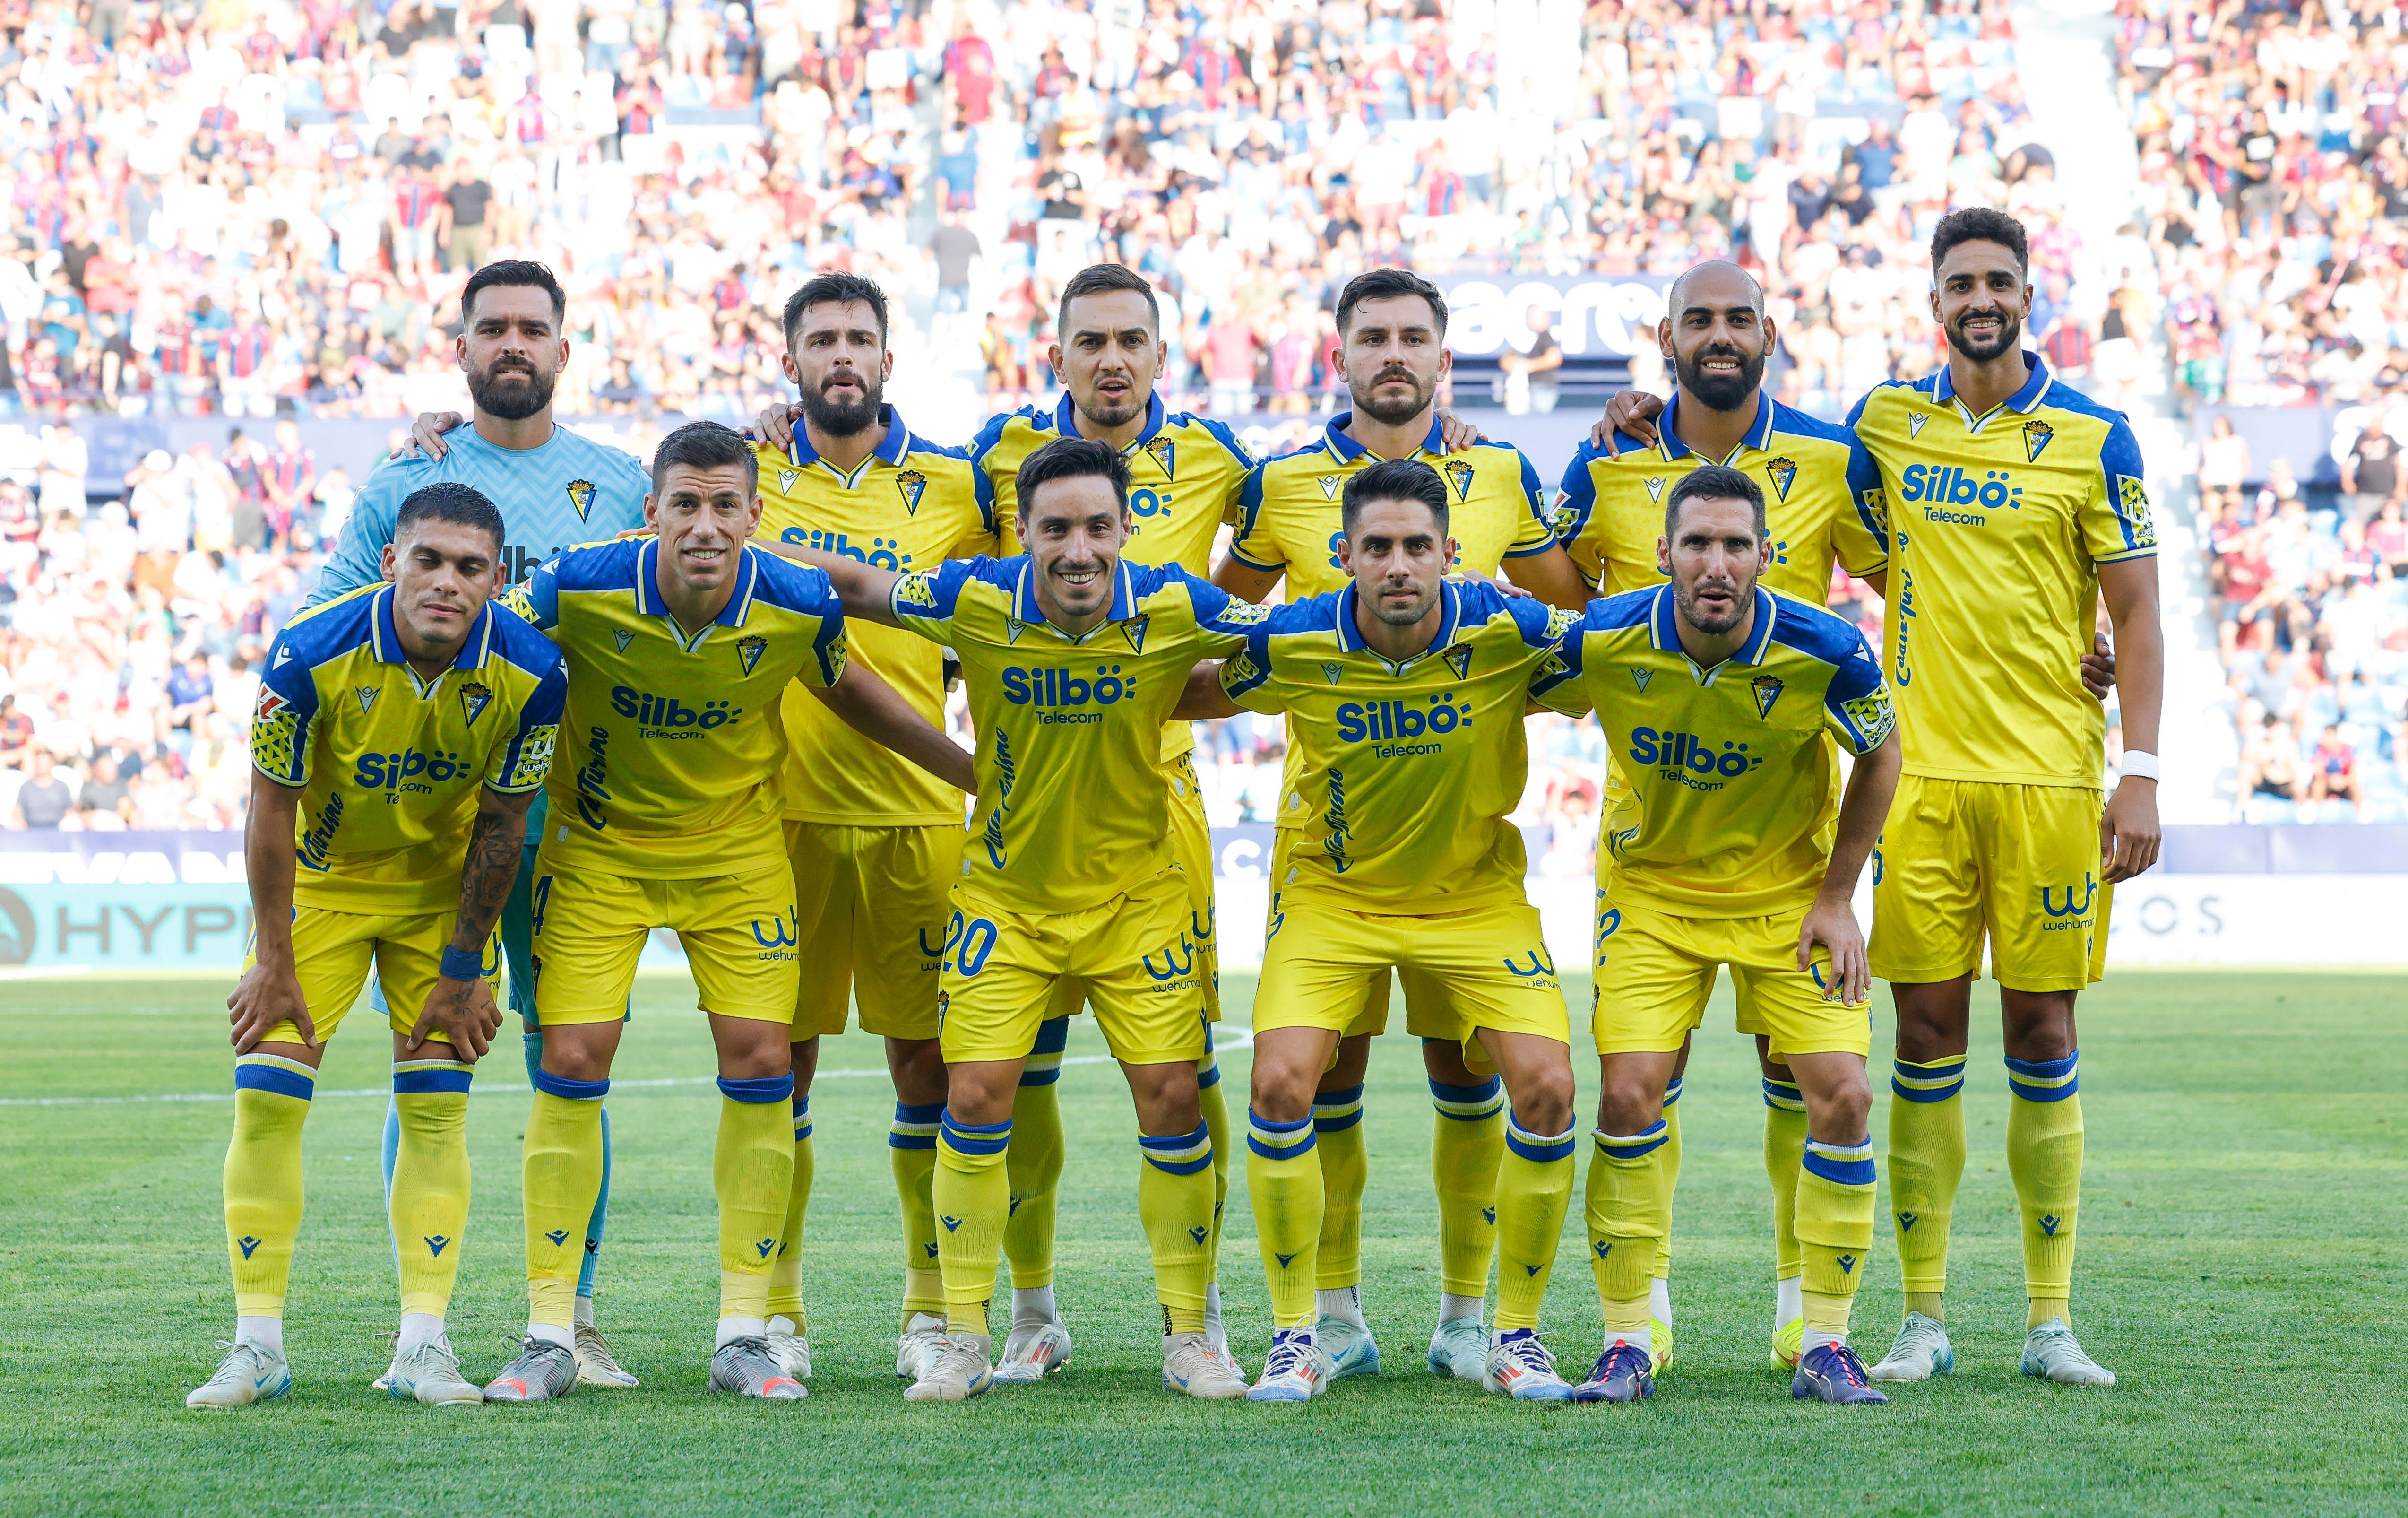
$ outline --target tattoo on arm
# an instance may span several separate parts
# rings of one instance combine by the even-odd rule
[[[524,828],[524,813],[480,809],[474,822],[464,865],[461,892],[452,947],[480,952],[507,900],[520,864]]]

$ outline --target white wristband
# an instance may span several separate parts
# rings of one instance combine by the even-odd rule
[[[2145,751],[2127,750],[2123,756],[2120,778],[2143,778],[2155,781],[2159,778],[2158,756]]]

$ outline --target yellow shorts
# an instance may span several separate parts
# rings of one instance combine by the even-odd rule
[[[1190,754],[1164,763],[1160,769],[1170,793],[1169,831],[1174,861],[1184,874],[1189,918],[1188,934],[1197,956],[1197,974],[1202,984],[1206,1020],[1219,1021],[1223,1014],[1218,990],[1211,836]],[[1074,980],[1058,981],[1045,1015],[1049,1020],[1080,1013],[1086,998]]]
[[[651,929],[664,926],[677,932],[696,985],[699,1009],[723,1016],[789,1024],[796,1007],[797,964],[791,873],[783,860],[737,875],[677,879],[633,878],[587,869],[555,875],[549,854],[539,857],[531,900],[537,1007],[541,1026],[617,1021],[624,1015],[639,956]]]
[[[1783,914],[1741,918],[1707,918],[1678,916],[1646,904],[1619,900],[1610,884],[1598,892],[1593,974],[1592,1035],[1601,1054],[1675,1051],[1699,1025],[1720,966],[1729,966],[1742,1010],[1739,1031],[1770,1035],[1774,1058],[1799,1053],[1848,1052],[1868,1056],[1870,1045],[1870,1003],[1854,1006],[1825,998],[1824,987],[1833,982],[1828,955],[1818,947],[1809,973],[1797,970],[1796,951],[1805,907]]]
[[[861,827],[788,819],[783,826],[795,892],[797,946],[801,958],[794,1027],[796,1038],[843,1034],[851,1003],[858,1001],[860,1029],[882,1036],[924,1040],[938,1036],[939,972],[953,882],[959,876],[964,831],[959,826]]]
[[[1392,978],[1403,983],[1407,1008],[1407,1031],[1411,1036],[1454,1042],[1460,1019],[1444,983],[1417,969],[1398,964]],[[1385,1032],[1391,1001],[1392,975],[1384,969],[1369,976],[1357,1012],[1340,1032],[1342,1037],[1377,1035]],[[1300,830],[1282,829],[1275,833],[1271,877],[1274,887],[1268,908],[1268,923],[1275,925],[1283,912],[1282,889],[1291,882],[1293,851],[1311,845],[1309,835]]]
[[[386,992],[390,1027],[398,1034],[411,1032],[438,977],[441,951],[452,938],[457,916],[454,910],[391,917],[301,906],[293,909],[293,940],[295,968],[317,1038],[322,1045],[362,993],[372,963]],[[502,960],[498,931],[484,945],[482,975],[498,997]],[[301,1042],[299,1031],[289,1019],[269,1030],[264,1041]],[[246,972],[255,963],[255,933],[243,967]]]
[[[946,932],[940,994],[942,1058],[949,1063],[1021,1059],[1028,1054],[1065,982],[1092,1008],[1114,1057],[1139,1064],[1195,1062],[1207,1050],[1198,948],[1187,928],[1187,888],[1178,870],[1168,870],[1138,888],[1089,909],[1065,914],[1024,914],[998,908],[955,889],[953,915]]]
[[[1467,1062],[1484,1069],[1490,1063],[1476,1035],[1481,1027],[1548,1037],[1569,1044],[1569,1019],[1555,965],[1542,942],[1539,912],[1522,900],[1455,913],[1410,916],[1365,913],[1288,897],[1275,910],[1254,1003],[1255,1032],[1303,1025],[1353,1034],[1363,1018],[1367,980],[1383,984],[1392,967],[1441,990],[1452,1021],[1439,1028],[1434,1014],[1415,1034],[1462,1045]]]
[[[1992,976],[2009,989],[2032,992],[2075,990],[2103,977],[2112,888],[2100,883],[2102,795],[2089,788],[1957,781],[1910,775],[1901,777],[1874,858],[1874,919],[1869,946],[1871,973],[1887,981],[1911,984],[1950,980],[1980,972],[1986,935]]]

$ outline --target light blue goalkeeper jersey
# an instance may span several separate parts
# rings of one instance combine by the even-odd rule
[[[446,433],[449,453],[438,461],[418,454],[383,462],[369,475],[337,543],[308,596],[308,606],[326,601],[382,578],[381,551],[392,540],[398,509],[407,497],[427,484],[464,483],[485,494],[501,511],[507,530],[503,559],[509,584],[521,583],[539,564],[578,544],[595,542],[640,527],[649,479],[642,465],[624,452],[556,426],[551,441],[533,450],[509,450],[487,441],[469,426]]]

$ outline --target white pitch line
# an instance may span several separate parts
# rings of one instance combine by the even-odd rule
[[[172,1093],[118,1096],[71,1096],[0,1098],[0,1107],[39,1107],[219,1102],[233,1100],[233,1092],[198,1093]],[[612,1081],[612,1092],[710,1085],[717,1077],[666,1077]],[[389,1087],[318,1091],[312,1099],[390,1097]],[[813,1079],[886,1077],[890,1073],[884,1068],[820,1070]],[[473,1083],[472,1094],[521,1093],[532,1090],[527,1084]],[[1110,1055],[1068,1057],[1061,1062],[1065,1067],[1115,1063]],[[1254,1040],[1250,1031],[1238,1034],[1217,1048],[1230,1050],[1249,1048]]]

